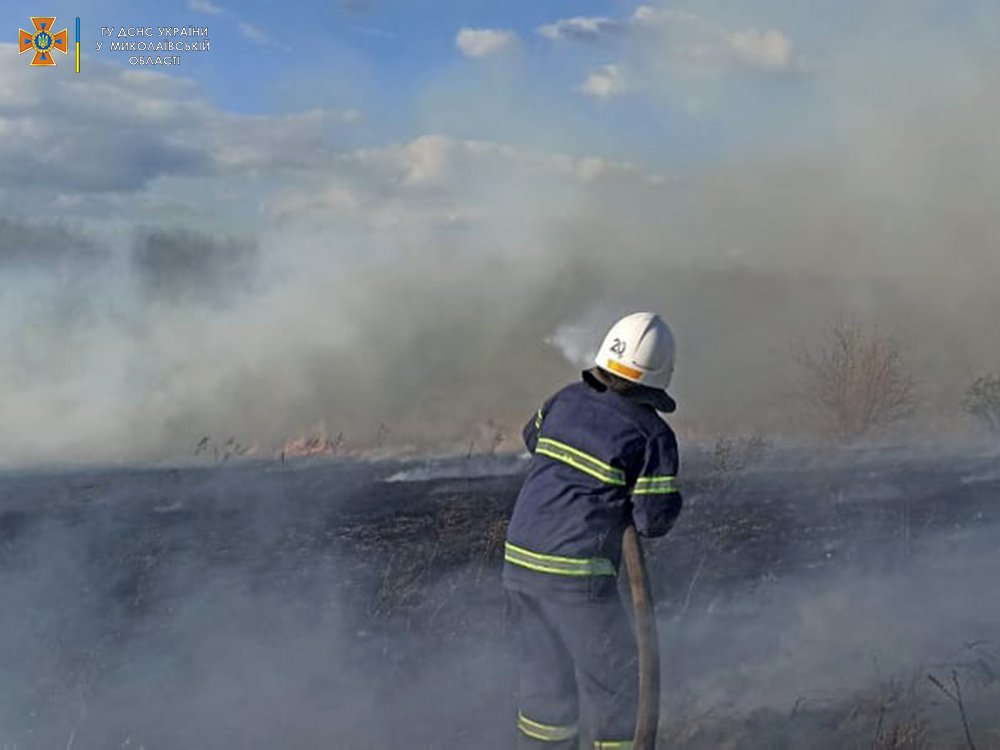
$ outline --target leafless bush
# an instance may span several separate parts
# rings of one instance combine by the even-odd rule
[[[916,402],[916,382],[907,370],[900,348],[892,338],[873,325],[855,321],[846,321],[831,325],[817,348],[803,347],[797,357],[802,370],[806,399],[813,410],[823,431],[843,441],[853,440],[894,424],[912,413]]]
[[[982,375],[974,380],[965,393],[963,399],[963,406],[966,412],[983,423],[992,433],[1000,433],[1000,375]]]

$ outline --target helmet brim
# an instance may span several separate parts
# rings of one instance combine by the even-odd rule
[[[638,387],[642,390],[641,399],[651,406],[657,411],[665,413],[673,413],[677,407],[676,401],[664,390],[640,386]]]
[[[677,407],[675,400],[663,389],[654,388],[640,384],[631,383],[627,392],[622,394],[627,398],[646,404],[658,411],[664,413],[673,413]],[[580,373],[584,380],[593,387],[602,390],[607,387],[601,380],[600,375],[616,377],[613,373],[605,373],[601,367],[596,366]]]

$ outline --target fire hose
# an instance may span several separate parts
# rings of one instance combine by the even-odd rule
[[[623,556],[634,609],[639,668],[639,694],[636,727],[634,737],[634,750],[655,750],[657,732],[659,720],[660,686],[660,669],[658,643],[654,606],[650,591],[647,569],[641,544],[634,526],[630,524],[626,527],[623,537]]]

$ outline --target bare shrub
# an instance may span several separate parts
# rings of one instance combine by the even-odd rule
[[[982,375],[974,380],[964,395],[962,405],[966,412],[983,423],[992,433],[1000,434],[1000,375]]]
[[[856,321],[842,321],[829,327],[817,348],[803,347],[797,355],[802,371],[806,398],[816,417],[823,432],[844,441],[851,441],[887,427],[912,414],[916,401],[916,382],[907,369],[900,348],[892,338],[873,325]]]

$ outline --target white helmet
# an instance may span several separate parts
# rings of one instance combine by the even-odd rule
[[[673,411],[676,405],[665,392],[671,381],[675,363],[675,342],[671,329],[661,317],[652,312],[637,312],[624,317],[614,324],[607,334],[595,358],[595,364],[603,370],[631,382],[664,393],[665,398],[656,407],[661,411]]]

